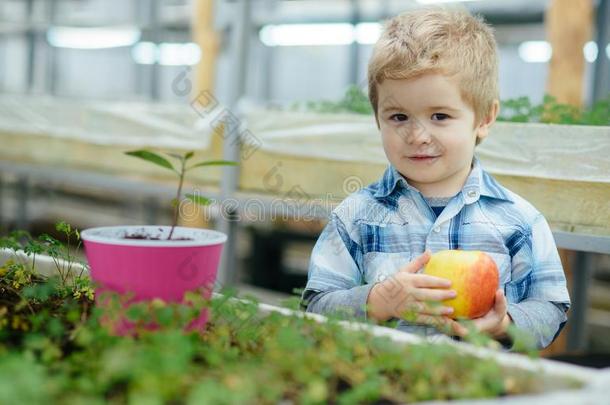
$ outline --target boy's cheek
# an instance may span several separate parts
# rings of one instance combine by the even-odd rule
[[[396,160],[398,160],[405,155],[405,151],[407,143],[404,137],[398,134],[385,134],[382,138],[383,147],[386,155],[390,160],[394,160],[393,164],[396,164]]]

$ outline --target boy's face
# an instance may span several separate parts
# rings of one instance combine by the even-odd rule
[[[498,107],[497,100],[491,113],[475,126],[475,113],[471,106],[463,101],[457,83],[444,75],[431,73],[406,80],[386,80],[378,86],[379,101],[378,110],[378,117],[385,153],[389,160],[404,177],[426,197],[451,197],[461,190],[470,172],[477,137],[482,138],[487,136],[489,127],[495,120]]]

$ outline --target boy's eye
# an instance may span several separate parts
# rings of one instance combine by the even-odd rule
[[[434,118],[436,115],[437,119],[436,120],[442,121],[447,119],[450,118],[449,115],[441,113],[436,113],[432,115],[432,119],[435,120]]]
[[[406,114],[398,113],[390,116],[390,120],[399,122],[406,121],[408,118]]]

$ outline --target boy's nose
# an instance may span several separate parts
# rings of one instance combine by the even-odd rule
[[[425,126],[418,121],[412,120],[409,124],[402,127],[400,131],[400,134],[403,139],[405,143],[411,144],[428,143],[430,142],[431,136]]]

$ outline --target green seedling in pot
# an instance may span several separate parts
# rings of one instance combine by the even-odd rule
[[[171,239],[178,220],[179,209],[184,181],[186,173],[195,168],[211,166],[234,166],[238,164],[232,161],[220,160],[204,161],[188,165],[190,160],[194,156],[194,152],[190,151],[183,154],[167,153],[168,156],[178,160],[178,168],[174,167],[170,161],[159,154],[146,150],[136,150],[134,151],[125,152],[126,155],[139,158],[174,172],[179,178],[178,186],[176,196],[172,201],[172,205],[174,212],[172,226],[167,240]],[[208,205],[213,201],[202,196],[188,193],[184,196],[194,203],[204,206]]]

